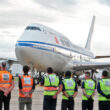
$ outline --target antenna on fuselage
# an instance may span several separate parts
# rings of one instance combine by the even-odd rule
[[[91,40],[94,29],[95,20],[95,16],[93,16],[92,21],[89,32],[88,37],[85,48],[89,50],[91,49]]]

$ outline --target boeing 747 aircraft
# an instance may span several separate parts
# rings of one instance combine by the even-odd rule
[[[16,44],[16,48],[15,51],[17,59],[17,61],[23,65],[27,64],[34,68],[35,68],[40,72],[46,72],[47,67],[52,67],[54,70],[54,72],[59,73],[65,72],[66,70],[70,70],[73,72],[75,72],[85,70],[97,69],[104,68],[108,68],[110,67],[110,63],[102,63],[92,62],[92,59],[108,57],[110,57],[110,56],[94,56],[94,55],[91,51],[91,40],[94,27],[95,19],[95,15],[92,20],[92,21],[88,37],[87,42],[85,48],[80,47],[73,44],[72,43],[67,37],[60,33],[46,26],[39,24],[32,24],[26,27],[26,28],[24,31],[24,32],[18,40]],[[7,60],[10,61],[14,61],[12,60]]]

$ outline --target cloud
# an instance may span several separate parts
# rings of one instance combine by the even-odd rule
[[[54,10],[63,11],[65,10],[66,12],[79,2],[79,0],[33,0],[37,3],[38,3],[43,6],[47,8],[56,9]]]
[[[39,13],[35,13],[35,11],[33,11],[33,12],[29,10],[30,11],[26,10],[18,10],[20,11],[16,10],[14,12],[14,10],[10,12],[5,12],[5,15],[4,12],[1,12],[0,15],[0,22],[1,26],[6,26],[4,27],[8,26],[6,27],[11,26],[22,26],[27,25],[34,22],[53,22],[57,20],[53,17],[49,16],[45,13],[43,14]]]
[[[0,5],[3,5],[10,4],[10,2],[6,0],[0,0]]]
[[[20,0],[16,0],[16,3],[15,0],[9,0],[9,2],[6,2],[6,0],[1,0],[0,3],[0,27],[11,27],[15,26],[13,27],[23,26],[27,25],[31,23],[37,22],[41,23],[39,22],[44,22],[48,23],[50,22],[54,22],[58,19],[56,19],[54,13],[55,15],[54,11],[50,10],[46,9],[48,8],[42,8],[41,10],[41,8],[37,3],[33,2],[30,0],[22,0],[25,1],[21,4],[22,1]]]
[[[73,7],[77,4],[79,0],[44,0],[38,0],[33,2],[32,0],[23,0],[25,2],[21,4],[22,0],[15,0],[9,0],[9,2],[6,2],[6,0],[1,0],[0,3],[1,4],[0,11],[0,27],[5,27],[5,28],[9,27],[13,27],[26,26],[31,23],[53,23],[58,21],[61,16],[65,16],[68,17],[68,13],[71,13],[73,11]]]
[[[93,48],[94,54],[99,55],[110,55],[110,47],[109,43],[100,43],[98,42],[93,45],[94,50]]]
[[[99,0],[100,2],[109,6],[110,6],[110,0]]]
[[[0,37],[0,57],[6,57],[15,58],[15,46],[17,39],[17,37],[12,37],[10,33],[4,34],[6,33],[2,34],[1,32]],[[11,36],[11,37],[10,38],[10,36]]]

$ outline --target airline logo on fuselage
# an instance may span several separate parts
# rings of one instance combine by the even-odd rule
[[[59,44],[58,38],[55,36],[54,38],[57,44]]]

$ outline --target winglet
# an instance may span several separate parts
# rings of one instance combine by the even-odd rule
[[[85,48],[89,50],[91,49],[91,40],[94,29],[95,20],[95,16],[93,16],[92,22],[90,27],[90,31],[89,32],[88,37]]]

